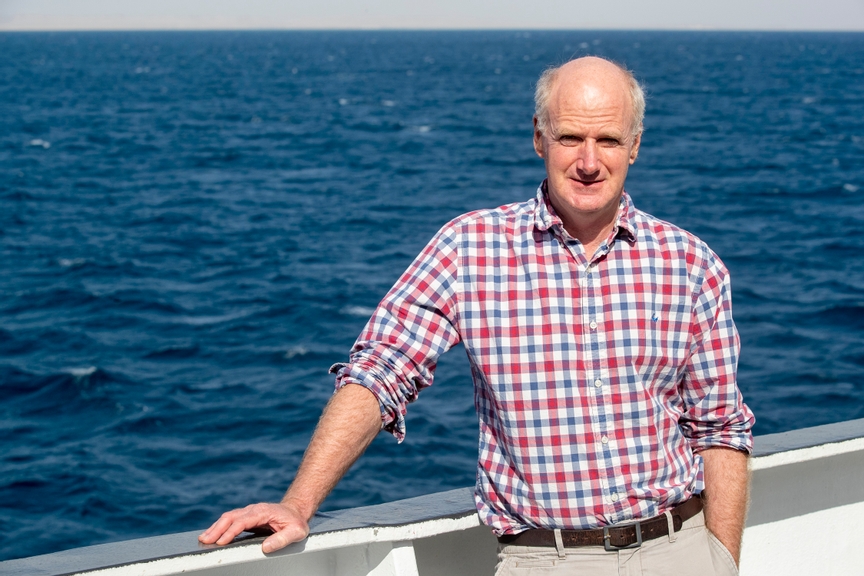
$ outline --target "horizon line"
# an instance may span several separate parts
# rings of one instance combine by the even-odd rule
[[[11,32],[548,32],[712,32],[800,33],[864,33],[864,27],[859,29],[829,28],[737,28],[693,26],[689,27],[617,27],[613,28],[597,27],[572,28],[568,27],[495,27],[485,28],[463,27],[391,27],[387,26],[375,27],[318,27],[314,26],[304,27],[230,27],[226,26],[200,27],[171,26],[119,27],[15,27],[6,28],[0,23],[0,33]]]

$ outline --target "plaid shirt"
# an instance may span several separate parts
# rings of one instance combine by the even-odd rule
[[[613,231],[592,259],[586,258],[581,243],[569,236],[548,200],[543,185],[531,201],[465,214],[444,226],[383,299],[353,347],[349,363],[334,365],[338,388],[352,382],[369,388],[381,403],[383,427],[402,441],[406,408],[432,380],[438,356],[461,340],[471,361],[480,431],[476,500],[481,519],[499,535],[534,528],[590,528],[655,516],[702,490],[700,450],[717,445],[751,451],[753,417],[735,384],[739,341],[731,313],[729,274],[717,256],[695,236],[636,209],[625,192]]]

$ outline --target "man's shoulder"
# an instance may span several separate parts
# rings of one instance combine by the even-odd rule
[[[704,245],[705,243],[694,234],[675,224],[657,217],[640,209],[634,209],[633,218],[634,227],[643,234],[646,239],[655,239],[670,242],[678,242],[686,244],[697,244]]]
[[[702,267],[724,266],[717,255],[707,243],[693,233],[675,224],[659,218],[641,210],[634,209],[633,223],[637,238],[654,249],[662,251],[666,255],[673,257],[678,256],[686,259],[692,264]]]
[[[505,232],[533,222],[536,205],[536,199],[530,199],[520,202],[502,205],[494,208],[479,209],[465,213],[453,219],[445,225],[444,229],[457,233],[470,233],[482,230],[489,232]]]

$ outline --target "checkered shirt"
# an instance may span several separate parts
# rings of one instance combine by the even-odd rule
[[[442,228],[383,299],[353,347],[349,363],[333,366],[337,388],[351,383],[365,386],[379,398],[384,429],[403,439],[406,408],[432,380],[438,357],[461,340],[470,359],[479,424],[479,455],[475,496],[480,517],[498,536],[531,528],[592,528],[660,514],[702,490],[702,450],[716,445],[751,452],[754,417],[743,401],[735,380],[740,341],[731,314],[729,275],[719,258],[697,237],[636,209],[625,192],[613,230],[591,260],[585,256],[581,243],[571,237],[549,203],[543,183],[534,200],[461,215]]]

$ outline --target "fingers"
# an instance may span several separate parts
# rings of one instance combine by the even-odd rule
[[[239,534],[246,530],[268,525],[268,516],[265,509],[266,505],[251,505],[241,509],[237,509],[224,513],[212,526],[199,536],[199,541],[205,544],[215,544],[224,545],[229,543]]]
[[[248,525],[244,522],[240,521],[234,521],[223,533],[216,541],[216,544],[221,545],[225,545],[231,543],[234,539],[248,528],[254,528],[254,525]]]
[[[233,522],[228,515],[237,511],[234,511],[224,514],[204,532],[197,538],[201,543],[208,544],[213,544],[225,531]]]
[[[308,534],[309,528],[305,518],[290,506],[261,503],[230,511],[224,514],[198,538],[201,543],[224,545],[229,543],[242,532],[265,526],[277,531],[263,542],[262,549],[264,553],[269,553],[280,549],[291,543],[304,539]]]

